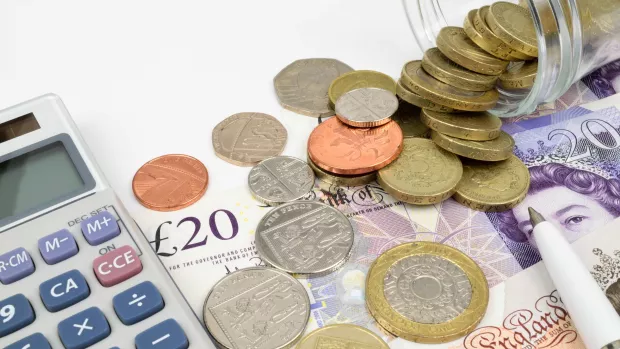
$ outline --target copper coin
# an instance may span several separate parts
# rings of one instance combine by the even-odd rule
[[[335,118],[331,118],[314,129],[308,140],[308,153],[311,160],[322,169],[333,173],[347,175],[357,175],[367,173],[381,169],[396,159],[402,150],[403,146],[403,132],[397,123],[393,121],[381,126],[372,128],[357,128],[346,125]]]
[[[212,142],[216,155],[227,162],[240,166],[253,166],[257,164],[261,161],[271,157],[280,155],[284,149],[287,139],[287,132],[283,125],[274,117],[263,113],[247,112],[232,115],[221,122],[212,130]]]
[[[200,199],[206,191],[208,183],[208,171],[202,162],[190,156],[177,154],[171,154],[156,158],[146,163],[138,170],[133,179],[132,188],[135,196],[142,205],[150,209],[160,211],[175,211],[191,205]]]

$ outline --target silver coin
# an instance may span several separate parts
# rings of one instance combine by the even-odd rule
[[[354,241],[354,233],[350,222],[340,211],[328,205],[322,203],[309,201],[297,201],[284,204],[268,212],[259,223],[256,232],[256,247],[261,258],[272,266],[290,273],[305,274],[320,274],[332,272],[342,266],[349,259]]]
[[[403,316],[417,323],[430,324],[438,324],[447,322],[457,317],[469,306],[472,296],[472,289],[471,284],[466,274],[459,266],[444,258],[434,255],[413,255],[400,260],[391,267],[386,274],[384,281],[384,292],[386,299],[391,306]]]
[[[275,156],[280,155],[283,150],[287,140],[287,132],[283,125],[274,117],[266,114],[258,113],[246,112],[232,115],[221,122],[212,130],[212,142],[216,155],[222,159],[230,163],[241,166],[253,166],[265,159]]]
[[[309,193],[314,185],[315,177],[314,173],[308,164],[302,160],[293,157],[285,156],[276,156],[262,161],[251,170],[248,177],[248,182],[251,193],[257,200],[269,205],[273,206],[288,202],[297,200]]]
[[[277,96],[282,106],[287,109],[302,114],[315,117],[330,116],[335,113],[329,106],[328,90],[332,81],[344,73],[354,70],[347,65],[335,59],[315,58],[298,60],[285,67],[274,79],[274,84]]]
[[[376,127],[388,123],[396,112],[399,105],[397,97],[392,92],[378,88],[360,88],[348,92],[339,97],[335,105],[336,116],[344,123],[354,127]]]
[[[236,271],[226,276],[216,283],[207,296],[203,311],[204,322],[207,328],[220,347],[231,349],[251,348],[256,349],[280,349],[291,348],[300,338],[304,332],[310,317],[310,302],[307,293],[302,284],[290,275],[272,268],[255,267]]]

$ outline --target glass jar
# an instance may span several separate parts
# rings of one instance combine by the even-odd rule
[[[590,72],[612,61],[620,59],[620,0],[524,0],[520,1],[508,0],[529,8],[533,18],[538,41],[538,69],[535,83],[530,89],[512,90],[505,90],[498,88],[500,99],[497,105],[491,112],[501,117],[508,117],[531,113],[542,103],[553,101],[566,92],[572,84]],[[440,29],[446,26],[463,26],[463,22],[470,10],[497,2],[485,0],[402,0],[410,25],[419,46],[423,51],[436,46],[435,41]]]

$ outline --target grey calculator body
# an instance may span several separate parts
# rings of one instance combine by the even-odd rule
[[[108,184],[59,97],[50,94],[23,103],[0,112],[0,257],[0,282],[4,271],[4,281],[0,285],[0,348],[36,349],[28,341],[18,342],[33,334],[42,335],[52,348],[146,348],[161,349],[176,348],[178,333],[165,333],[166,327],[156,327],[167,320],[174,319],[186,337],[189,348],[215,348],[204,328],[151,248],[149,243]],[[133,298],[119,300],[116,296],[144,282],[154,285],[163,300],[163,307],[147,317],[129,325],[121,321],[119,305],[127,318],[131,318],[148,306],[148,299],[138,292],[124,295]],[[112,269],[128,265],[136,259],[125,254],[95,266],[95,260],[111,256],[122,248],[132,248],[141,263],[141,272],[113,285],[104,286],[95,269],[99,268],[99,273],[110,275]],[[67,297],[79,287],[72,282],[44,283],[61,274],[77,270],[85,279],[89,294],[83,299],[65,308],[49,305],[59,298]],[[91,308],[99,309],[108,323],[110,333],[91,344],[78,343],[96,329],[93,320],[80,319],[74,326],[65,320]],[[17,316],[12,305],[2,301],[15,295],[23,295],[31,305],[35,318],[32,322],[8,334],[2,332]],[[54,248],[62,245],[66,239],[49,240],[41,246],[41,239],[60,230],[69,232],[77,244],[78,252],[56,263],[50,263],[43,252],[58,252]],[[97,233],[97,221],[85,230],[81,223],[100,216],[113,217],[121,233],[104,241],[89,242],[86,230]],[[35,270],[15,281],[10,280],[11,267],[20,268],[29,256]],[[160,336],[153,337],[153,329],[163,329]],[[14,256],[5,254],[19,248],[21,252]]]

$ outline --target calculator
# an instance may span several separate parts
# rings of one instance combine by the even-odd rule
[[[123,349],[129,348],[152,349],[216,348],[205,330],[142,233],[106,181],[60,98],[49,94],[0,111],[0,349],[79,349],[86,348]]]

